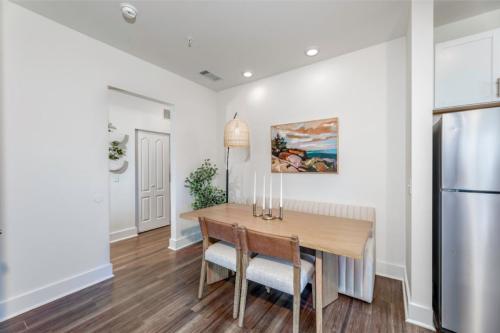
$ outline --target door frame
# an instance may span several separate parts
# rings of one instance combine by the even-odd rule
[[[171,146],[171,133],[167,132],[162,132],[156,131],[146,130],[139,128],[134,128],[135,141],[135,159],[134,163],[135,171],[135,225],[138,233],[140,233],[139,228],[139,206],[140,202],[139,183],[139,170],[138,137],[138,133],[141,132],[163,135],[168,136],[168,154],[166,154],[168,157],[168,183],[166,187],[168,188],[167,193],[168,197],[169,211],[168,218],[168,222],[167,226],[172,226],[172,204],[171,187],[172,183],[171,176],[172,175],[171,168],[171,159],[172,155]]]

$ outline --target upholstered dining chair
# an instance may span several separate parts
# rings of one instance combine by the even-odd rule
[[[242,251],[242,284],[239,319],[239,326],[243,328],[248,286],[248,280],[252,281],[277,290],[293,295],[293,333],[299,332],[300,301],[302,292],[307,284],[311,282],[313,286],[313,304],[315,299],[314,270],[314,260],[311,256],[301,255],[297,236],[287,237],[283,237],[252,231],[242,227],[238,227],[238,238]],[[251,258],[250,253],[257,254],[255,257]]]
[[[221,266],[231,271],[236,272],[234,297],[233,318],[236,319],[238,315],[238,307],[240,298],[241,274],[241,251],[239,244],[236,224],[231,225],[200,217],[199,222],[203,239],[203,251],[201,271],[198,294],[198,299],[202,298],[208,271],[207,270],[207,262]]]

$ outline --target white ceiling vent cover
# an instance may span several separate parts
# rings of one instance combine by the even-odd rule
[[[212,73],[207,70],[204,70],[200,72],[200,76],[201,75],[210,80],[214,81],[218,81],[222,79],[222,78]]]

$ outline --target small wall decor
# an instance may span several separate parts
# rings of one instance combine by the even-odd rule
[[[116,131],[116,127],[110,122],[108,122],[108,132],[110,132],[110,133],[114,131],[115,129]]]
[[[128,162],[126,159],[127,141],[128,143],[129,136],[126,134],[119,133],[115,131],[117,129],[110,123],[108,123],[109,140],[108,154],[109,164],[109,168],[110,172],[115,173],[123,173],[127,170],[128,166]]]
[[[331,118],[319,120],[271,126],[271,147],[272,159],[271,168],[272,172],[283,173],[299,173],[303,172],[316,173],[337,173],[338,167],[338,118]]]
[[[112,141],[110,144],[109,148],[109,152],[108,156],[110,160],[117,160],[124,156],[125,156],[126,147],[121,145],[122,144],[118,141]]]

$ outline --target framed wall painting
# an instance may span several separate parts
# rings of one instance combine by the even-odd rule
[[[271,171],[277,173],[338,173],[338,118],[330,118],[326,119],[271,126]]]

